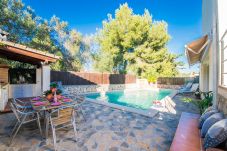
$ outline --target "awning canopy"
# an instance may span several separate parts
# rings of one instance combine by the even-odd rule
[[[41,63],[49,63],[56,62],[59,58],[59,57],[52,54],[46,53],[46,52],[30,48],[29,48],[26,46],[22,45],[7,41],[1,40],[0,41],[0,57],[21,62],[28,63],[35,65],[41,65]]]
[[[189,64],[190,65],[196,64],[196,63],[200,62],[205,51],[209,43],[208,35],[207,35],[203,36],[203,37],[196,40],[186,45],[185,46],[185,52],[187,56]]]

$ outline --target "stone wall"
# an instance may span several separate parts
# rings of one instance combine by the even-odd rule
[[[105,84],[106,85],[63,85],[63,88],[66,93],[71,95],[87,93],[92,93],[104,91],[108,91],[123,90],[128,89],[126,90],[135,89],[150,89],[154,88],[154,89],[158,88],[169,89],[177,89],[181,87],[180,85],[149,85],[131,84],[113,84],[109,85]]]
[[[227,89],[226,88],[222,88],[220,87],[219,86],[218,91],[217,106],[220,111],[222,111],[227,117]]]
[[[64,90],[65,91],[69,94],[71,95],[87,93],[92,93],[104,91],[112,91],[119,90],[130,89],[134,89],[138,88],[136,84],[113,84],[109,85],[65,85],[63,86]]]
[[[169,85],[161,84],[157,84],[157,88],[170,89],[177,89],[181,88],[182,85]]]

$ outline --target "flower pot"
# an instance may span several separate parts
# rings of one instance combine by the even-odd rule
[[[57,90],[57,88],[51,88],[52,93],[56,92]]]
[[[53,96],[52,94],[49,94],[46,96],[47,100],[50,100],[48,101],[52,100]]]

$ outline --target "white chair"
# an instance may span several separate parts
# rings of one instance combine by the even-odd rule
[[[36,112],[30,108],[26,108],[28,107],[26,106],[21,105],[14,100],[15,101],[11,101],[10,104],[11,109],[16,117],[17,121],[17,122],[14,127],[12,131],[10,136],[10,140],[9,145],[11,145],[14,139],[22,125],[32,122],[36,121],[41,135],[42,137],[42,132],[40,122],[40,117],[38,112]]]

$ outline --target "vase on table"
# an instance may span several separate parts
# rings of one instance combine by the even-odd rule
[[[50,100],[48,101],[52,100],[53,96],[52,94],[49,94],[46,96],[47,100]]]

